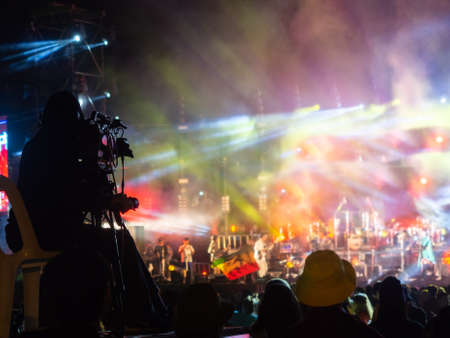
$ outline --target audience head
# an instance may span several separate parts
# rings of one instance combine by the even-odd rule
[[[405,307],[406,301],[405,293],[399,280],[392,276],[390,276],[384,279],[380,286],[379,297],[380,304],[380,308],[387,308],[398,311],[404,311]]]
[[[301,316],[300,307],[294,293],[289,285],[284,279],[275,278],[266,283],[265,291],[259,306],[257,323],[255,325],[256,330],[264,329],[269,338],[272,337],[279,337],[282,332],[292,327],[301,320]]]
[[[442,310],[440,309],[446,308],[449,304],[448,299],[448,295],[446,290],[442,287],[438,287],[437,293],[435,297],[436,299],[436,304],[435,309],[436,313],[438,313]]]
[[[83,119],[82,111],[80,105],[78,101],[73,94],[67,91],[63,91],[53,94],[48,100],[41,118],[41,122],[43,126],[67,127],[76,124],[78,121]]]
[[[425,312],[422,308],[417,306],[414,302],[409,302],[407,305],[407,316],[410,320],[415,321],[426,327],[427,323],[427,316]]]
[[[40,302],[48,310],[47,317],[43,318],[43,325],[48,326],[63,326],[96,323],[107,305],[105,304],[111,273],[105,260],[100,255],[95,252],[87,250],[67,250],[57,256],[48,263],[41,278]]]
[[[219,337],[226,319],[226,312],[220,301],[217,293],[210,284],[194,284],[187,287],[182,294],[176,307],[175,314],[175,329],[177,337],[188,338],[212,338]]]
[[[159,246],[160,245],[164,245],[164,237],[163,239],[162,237],[158,239]]]
[[[356,286],[356,276],[355,271],[349,262],[342,260],[333,251],[327,250],[320,250],[312,253],[307,257],[303,273],[298,277],[296,285],[296,292],[299,302],[310,307],[327,307],[343,303],[353,292]]]

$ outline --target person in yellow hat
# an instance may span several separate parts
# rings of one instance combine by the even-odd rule
[[[369,327],[345,311],[343,304],[354,291],[356,287],[356,277],[355,270],[349,262],[340,259],[336,253],[330,250],[320,250],[312,253],[307,257],[303,273],[299,276],[296,282],[296,295],[304,310],[305,320],[295,327],[292,332],[292,337],[325,337],[329,338],[338,337],[344,337],[348,338],[355,337],[363,337],[367,338],[376,337],[381,337],[377,331]]]

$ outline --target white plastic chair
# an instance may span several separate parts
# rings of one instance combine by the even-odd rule
[[[18,268],[22,266],[24,287],[24,307],[25,331],[39,328],[39,288],[41,271],[49,259],[57,255],[59,252],[48,252],[44,251],[40,248],[26,208],[21,195],[16,186],[10,179],[0,175],[0,191],[5,191],[15,215],[18,225],[23,244],[22,249],[15,253],[9,255],[4,253],[0,249],[0,338],[9,338],[15,283]]]

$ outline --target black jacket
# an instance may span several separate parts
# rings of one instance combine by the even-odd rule
[[[332,307],[314,308],[308,308],[305,321],[296,326],[288,337],[315,338],[378,338],[382,337],[377,331],[371,328],[342,310],[337,306],[330,306]]]
[[[92,161],[88,161],[89,154],[98,149],[92,147],[82,138],[87,137],[77,129],[68,130],[61,126],[61,128],[49,127],[42,127],[33,139],[26,144],[22,152],[18,182],[18,188],[22,196],[40,245],[44,250],[56,250],[73,247],[78,241],[82,240],[82,231],[83,215],[86,210],[100,209],[106,206],[107,202],[101,191],[100,187],[105,185],[106,175],[102,177],[92,170]],[[12,210],[6,230],[7,242],[13,251],[19,250],[22,244],[14,214]]]

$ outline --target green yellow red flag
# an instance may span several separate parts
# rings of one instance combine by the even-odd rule
[[[230,280],[233,280],[244,276],[253,272],[258,271],[259,268],[254,257],[253,250],[250,246],[245,246],[238,251],[232,254],[223,256],[218,258],[212,262],[212,267],[215,267],[221,270],[224,275]]]

